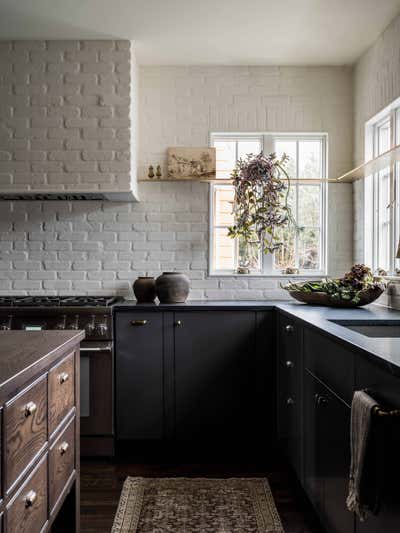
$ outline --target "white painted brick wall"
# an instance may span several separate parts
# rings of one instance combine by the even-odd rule
[[[365,123],[383,109],[400,96],[400,15],[391,22],[375,43],[357,62],[354,69],[354,163],[358,165],[364,162],[364,143]],[[356,261],[360,262],[364,261],[364,194],[363,181],[353,184],[354,206],[354,256]],[[396,284],[392,284],[390,289],[379,300],[381,304],[400,308],[400,300]]]
[[[57,191],[64,190],[128,190],[135,170],[131,165],[135,163],[131,146],[131,99],[135,92],[134,59],[130,41],[0,41],[0,189],[39,190]]]
[[[126,204],[91,202],[3,202],[0,211],[0,292],[10,294],[43,293],[52,294],[111,293],[131,295],[131,284],[138,275],[157,275],[164,270],[181,270],[188,274],[192,283],[191,298],[230,299],[282,298],[286,296],[276,280],[257,278],[208,278],[208,185],[196,183],[143,183],[139,185],[140,204]],[[197,67],[141,67],[140,71],[139,140],[139,169],[143,173],[148,164],[161,164],[165,170],[165,150],[170,145],[207,145],[210,131],[320,131],[329,133],[329,169],[332,176],[348,169],[351,163],[352,77],[347,68]],[[114,75],[122,76],[123,72],[106,74],[92,71],[109,60],[109,54],[127,50],[123,42],[89,42],[48,42],[45,49],[38,43],[29,43],[30,51],[27,55],[22,44],[14,43],[13,54],[22,54],[25,60],[17,75],[25,79],[42,71],[36,64],[48,59],[46,76],[59,74],[58,70],[67,67],[61,74],[67,82],[48,81],[49,87],[56,87],[57,94],[42,93],[40,80],[21,86],[20,94],[8,95],[7,101],[17,107],[16,98],[25,98],[39,107],[47,107],[44,116],[13,116],[15,135],[10,140],[7,129],[0,125],[0,164],[12,169],[21,187],[33,179],[39,183],[67,184],[83,174],[89,184],[100,175],[126,176],[125,172],[110,170],[109,163],[124,165],[126,149],[125,128],[121,123],[99,122],[126,118],[124,110],[128,104],[123,83],[121,91]],[[351,186],[330,186],[328,211],[330,273],[341,273],[350,266],[352,255],[351,223],[352,203]],[[8,159],[3,153],[28,150],[24,136],[27,122],[32,135],[29,141],[32,151],[46,153],[45,160]],[[58,111],[49,112],[53,107],[66,112],[62,120],[68,121],[68,139],[58,126],[29,121],[59,118]],[[112,96],[104,96],[102,107],[93,93],[102,84],[115,87]],[[98,140],[99,131],[116,130],[121,126],[123,131]],[[12,67],[5,63],[5,75],[16,76]],[[60,55],[64,56],[64,62],[49,61]],[[69,85],[79,84],[79,90],[73,92]],[[26,113],[32,113],[31,106],[24,104]],[[99,121],[97,129],[87,120]],[[76,151],[81,155],[72,157],[67,153]],[[3,170],[7,180],[11,170]],[[4,76],[0,66],[0,80]]]

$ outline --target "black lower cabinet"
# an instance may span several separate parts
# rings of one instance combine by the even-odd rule
[[[377,460],[376,468],[378,475],[377,484],[380,495],[380,509],[376,516],[370,515],[365,522],[356,522],[356,533],[394,533],[400,531],[400,493],[399,489],[400,471],[400,421],[399,417],[388,418],[379,417],[374,421],[378,428],[376,435]],[[380,367],[374,362],[360,356],[356,369],[356,389],[362,389],[366,388],[372,392],[383,406],[390,409],[400,406],[400,378],[392,374],[389,368]]]
[[[257,320],[261,315],[263,329],[269,330],[269,314],[261,314],[249,311],[222,311],[205,313],[201,312],[175,313],[175,366],[174,370],[175,382],[175,436],[178,441],[190,441],[201,446],[208,444],[212,446],[222,442],[236,448],[239,444],[253,446],[258,442],[261,444],[262,435],[270,429],[272,438],[273,422],[270,416],[274,414],[270,387],[268,382],[273,370],[268,371],[273,362],[273,350],[263,342],[260,347],[257,336]],[[263,332],[263,341],[267,341],[267,337]]]
[[[310,373],[306,369],[304,379],[304,388],[305,392],[304,401],[305,416],[304,437],[304,487],[310,499],[313,503],[327,532],[332,533],[351,533],[354,529],[354,517],[346,508],[346,502],[350,461],[350,408]]]
[[[240,452],[242,459],[245,449],[254,451],[258,448],[265,453],[267,444],[276,443],[276,400],[273,313],[242,310],[166,311],[137,311],[117,312],[115,316],[116,344],[116,428],[117,440],[160,442],[163,447],[181,451],[202,450],[212,453],[219,447],[226,454],[237,458]]]
[[[118,440],[128,440],[132,439],[143,441],[162,439],[164,435],[164,380],[163,343],[163,314],[152,312],[139,313],[121,313],[117,315],[115,323],[116,351],[116,432]]]

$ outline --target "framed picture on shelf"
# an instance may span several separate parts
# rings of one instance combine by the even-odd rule
[[[167,180],[211,180],[216,178],[216,150],[212,147],[168,147],[167,166]]]

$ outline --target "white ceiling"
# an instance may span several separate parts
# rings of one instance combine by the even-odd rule
[[[204,64],[267,65],[333,65],[353,63],[373,42],[400,10],[400,0],[0,0],[0,38],[31,39],[79,39],[119,38],[136,40],[136,54],[140,64],[200,65]]]

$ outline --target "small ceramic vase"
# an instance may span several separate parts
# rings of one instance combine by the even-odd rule
[[[138,303],[153,303],[155,299],[156,295],[156,285],[154,277],[142,277],[138,277],[135,281],[133,285],[133,290]]]
[[[188,296],[190,287],[189,278],[184,274],[176,272],[163,272],[156,280],[156,292],[160,302],[169,304],[176,303],[185,303]]]

